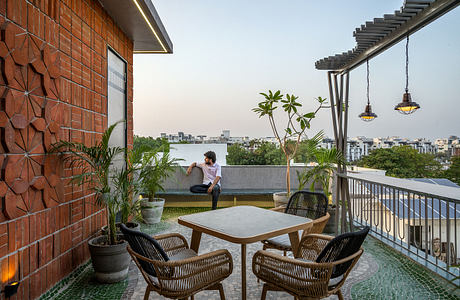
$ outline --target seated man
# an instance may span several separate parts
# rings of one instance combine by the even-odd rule
[[[214,211],[217,207],[218,199],[220,192],[221,167],[216,161],[216,155],[214,151],[209,151],[204,154],[205,158],[203,163],[194,162],[188,167],[187,171],[187,175],[189,175],[194,167],[202,168],[203,174],[203,183],[190,187],[190,191],[194,193],[205,193],[212,194],[212,208]]]

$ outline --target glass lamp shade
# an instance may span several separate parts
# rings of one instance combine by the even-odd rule
[[[369,122],[377,118],[377,116],[376,114],[372,112],[372,109],[370,104],[369,104],[365,106],[365,111],[358,116],[364,121]]]
[[[415,102],[412,101],[410,93],[406,91],[407,92],[403,94],[403,98],[402,102],[396,105],[394,109],[398,111],[403,114],[410,114],[414,112],[421,107],[420,106],[420,105]]]

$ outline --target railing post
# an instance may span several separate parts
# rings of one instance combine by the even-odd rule
[[[394,208],[393,217],[393,240],[395,243],[396,239],[396,228],[397,226],[398,228],[398,232],[399,232],[399,217],[398,220],[398,227],[397,225],[396,222],[396,204],[395,206],[396,200],[396,192],[394,188],[393,189],[393,210]],[[398,212],[399,210],[399,199],[398,201]]]
[[[380,185],[380,192],[378,196],[378,198],[381,200],[378,200],[378,203],[380,211],[380,219],[381,235],[383,235],[383,229],[384,225],[383,214],[384,209],[382,203],[382,198],[381,198],[383,195],[383,186]]]
[[[447,210],[446,215],[446,225],[447,229],[446,233],[447,239],[447,248],[446,246],[447,256],[446,262],[447,264],[447,269],[449,269],[451,264],[451,253],[450,248],[451,250],[450,233],[450,204],[447,200],[446,202],[446,206]]]
[[[411,250],[411,237],[410,232],[411,216],[411,212],[410,197],[410,193],[407,193],[408,212],[408,220],[407,233],[408,241],[407,241],[409,253]]]
[[[424,207],[425,219],[425,259],[428,259],[428,203],[426,195],[425,196],[425,203]]]

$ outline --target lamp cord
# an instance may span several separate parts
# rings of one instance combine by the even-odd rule
[[[369,94],[369,61],[367,58],[367,99],[368,105],[370,105]]]
[[[408,86],[409,78],[408,80],[409,74],[408,66],[409,62],[408,50],[409,40],[409,34],[407,34],[406,45],[406,87],[405,89],[407,94],[408,92]]]

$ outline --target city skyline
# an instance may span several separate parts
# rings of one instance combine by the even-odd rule
[[[229,129],[237,136],[272,136],[268,121],[257,117],[251,110],[262,98],[259,93],[271,89],[296,94],[309,112],[314,107],[313,98],[320,96],[329,98],[326,72],[315,70],[314,63],[318,59],[351,49],[356,45],[352,32],[365,22],[400,8],[404,1],[353,1],[354,6],[347,2],[329,0],[318,3],[302,1],[250,1],[215,2],[201,1],[153,0],[174,43],[174,54],[162,56],[154,55],[134,55],[134,132],[139,135],[156,136],[163,132],[187,131],[192,134],[219,135],[221,128]],[[455,9],[411,36],[409,47],[409,89],[414,100],[421,105],[421,109],[410,116],[403,116],[392,109],[401,100],[405,83],[405,59],[404,55],[405,43],[401,42],[370,61],[370,98],[373,110],[379,117],[371,123],[365,123],[358,118],[366,103],[366,83],[365,64],[350,73],[350,93],[349,136],[398,136],[435,138],[443,136],[457,135],[460,131],[460,122],[455,122],[460,110],[456,104],[459,92],[456,83],[460,81],[460,36],[454,32],[460,25],[460,9]],[[327,136],[333,136],[330,109],[324,109],[312,123],[312,129],[307,133],[311,136],[323,128]]]
[[[225,129],[221,129],[220,133],[212,134],[206,134],[202,132],[198,132],[197,134],[190,133],[185,130],[180,130],[176,132],[161,132],[157,135],[154,136],[150,135],[144,135],[136,134],[136,135],[144,137],[160,138],[164,135],[177,135],[180,133],[203,139],[207,138],[211,138],[218,137],[223,135],[226,130],[231,134],[231,130]],[[367,138],[394,138],[409,139],[413,140],[420,139],[434,140],[439,139],[447,139],[451,137],[456,137],[456,138],[460,137],[460,134],[451,134],[443,136],[438,136],[431,138],[421,136],[417,136],[412,138],[407,136],[393,135],[370,136],[362,135],[348,135],[348,138],[364,137]],[[242,137],[251,139],[272,138],[276,138],[272,135],[260,136],[251,136],[243,134],[244,135],[229,135],[232,137]],[[334,139],[333,135],[330,136],[325,134],[324,138],[329,138]]]

